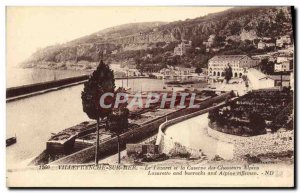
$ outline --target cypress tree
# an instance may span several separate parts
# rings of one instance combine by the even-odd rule
[[[84,85],[84,88],[81,94],[82,103],[83,107],[83,111],[86,113],[89,118],[97,121],[97,133],[96,146],[95,159],[95,163],[98,164],[98,160],[99,138],[99,126],[100,120],[108,116],[111,111],[111,108],[101,108],[99,102],[100,97],[105,93],[109,92],[114,93],[115,85],[115,81],[113,72],[108,65],[101,60],[96,70],[92,74],[89,79]],[[105,104],[111,104],[113,98],[106,97]]]

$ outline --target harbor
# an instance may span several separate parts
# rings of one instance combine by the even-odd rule
[[[203,7],[199,6],[139,7],[64,6],[46,7],[7,6],[6,11],[6,107],[6,134],[6,185],[10,188],[38,188],[42,187],[133,188],[168,188],[272,187],[295,187],[295,126],[296,122],[295,103],[295,89],[296,63],[294,54],[296,37],[294,22],[296,14],[295,6],[271,6]]]
[[[80,84],[58,90],[10,102],[7,103],[7,126],[9,129],[7,133],[7,138],[17,135],[18,139],[17,143],[7,147],[7,162],[13,165],[23,161],[29,162],[30,159],[32,159],[46,149],[46,141],[48,141],[52,135],[51,133],[58,133],[65,128],[71,127],[85,121],[90,121],[86,115],[82,110],[81,101],[81,92],[83,88],[83,84]],[[116,87],[124,86],[130,88],[132,92],[143,91],[141,92],[152,91],[161,91],[166,92],[167,90],[171,91],[173,87],[168,87],[165,85],[163,80],[142,78],[143,79],[128,79],[128,84],[126,79],[116,79]],[[22,113],[14,114],[22,108]]]
[[[51,137],[51,133],[57,133],[65,128],[73,126],[84,121],[90,121],[86,115],[82,110],[81,98],[81,92],[83,88],[83,84],[74,86],[40,95],[35,96],[7,103],[7,127],[9,128],[6,138],[17,135],[18,139],[17,143],[7,148],[7,157],[8,163],[14,163],[32,158],[42,152],[46,147],[45,142]],[[130,79],[128,82],[128,86],[137,91],[144,87],[140,86],[147,82],[148,87],[143,90],[159,90],[163,88],[163,83],[161,80],[151,79]],[[116,86],[122,86],[122,80],[116,80]],[[123,80],[123,85],[127,84],[126,80]],[[15,112],[21,112],[16,114]]]

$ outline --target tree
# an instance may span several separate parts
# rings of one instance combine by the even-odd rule
[[[141,74],[142,76],[145,69],[145,65],[141,64],[142,62],[138,59],[135,60],[136,64],[137,71],[138,69]]]
[[[224,74],[227,85],[230,79],[231,79],[233,75],[231,66],[228,64],[227,65],[227,66],[224,71]]]
[[[248,79],[246,75],[242,75],[242,77],[243,81],[247,81]]]
[[[249,127],[252,132],[253,135],[257,135],[261,134],[266,133],[265,129],[266,125],[265,121],[261,115],[256,113],[251,113],[249,117]]]
[[[275,21],[279,23],[281,22],[285,22],[286,20],[285,14],[284,13],[282,9],[281,9],[277,15],[276,16]]]
[[[260,38],[261,37],[267,36],[270,28],[270,26],[269,22],[262,20],[261,19],[258,23],[258,26],[256,28],[257,34]]]
[[[201,67],[197,67],[195,70],[195,71],[197,74],[201,74],[203,71]]]
[[[225,43],[224,43],[226,39],[226,38],[227,37],[223,36],[216,35],[216,36],[213,43],[213,47],[225,46]]]
[[[231,24],[229,27],[231,34],[232,35],[238,35],[241,30],[242,27],[240,23],[236,21],[232,23]]]
[[[107,119],[108,125],[109,130],[116,135],[117,135],[118,156],[118,163],[120,163],[120,134],[127,130],[128,130],[128,122],[129,110],[126,108],[127,104],[128,103],[124,104],[123,104],[116,108],[112,109],[112,112],[108,115]],[[125,90],[121,88],[119,88],[117,92],[122,92]]]
[[[208,115],[208,119],[212,122],[214,122],[219,121],[220,117],[219,111],[216,107],[216,109],[213,109],[209,111]]]
[[[288,124],[289,116],[292,114],[293,110],[293,104],[291,101],[287,106],[282,109],[275,117],[274,120],[271,124],[271,128],[273,132],[276,132],[279,128],[284,127]]]
[[[111,108],[102,108],[99,103],[100,97],[105,93],[109,92],[114,93],[115,83],[114,76],[113,72],[108,65],[104,64],[102,60],[101,60],[96,70],[92,74],[87,82],[84,84],[84,88],[81,94],[82,103],[83,107],[83,111],[86,113],[89,118],[97,121],[97,133],[96,146],[95,159],[95,163],[98,164],[99,140],[99,127],[100,119],[106,118],[111,111]],[[103,102],[107,105],[112,102],[112,98],[106,97],[106,100]]]
[[[268,59],[263,59],[259,64],[260,69],[263,73],[268,74],[273,74],[274,72],[274,62],[268,61]]]

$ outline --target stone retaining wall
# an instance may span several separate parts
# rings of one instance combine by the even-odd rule
[[[235,142],[240,140],[242,141],[247,139],[249,137],[246,137],[234,135],[229,134],[221,132],[211,128],[211,127],[208,126],[207,128],[207,132],[210,137],[217,139],[221,141],[231,143],[235,143]]]
[[[287,151],[294,151],[294,131],[279,132],[272,134],[266,134],[262,135],[245,137],[232,135],[220,132],[215,130],[208,127],[207,129],[208,135],[219,140],[230,143],[234,143],[234,159],[241,159],[243,156],[248,154],[252,156],[256,156],[260,154],[273,153],[279,153]]]

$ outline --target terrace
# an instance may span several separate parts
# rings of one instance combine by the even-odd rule
[[[225,133],[236,135],[249,136],[258,135],[266,133],[267,128],[269,128],[274,132],[281,128],[294,129],[288,126],[291,121],[291,116],[293,109],[293,93],[288,90],[283,91],[275,90],[266,91],[258,90],[257,91],[253,91],[233,101],[231,101],[216,109],[210,112],[209,111],[209,115],[210,123],[209,124],[211,128]]]

